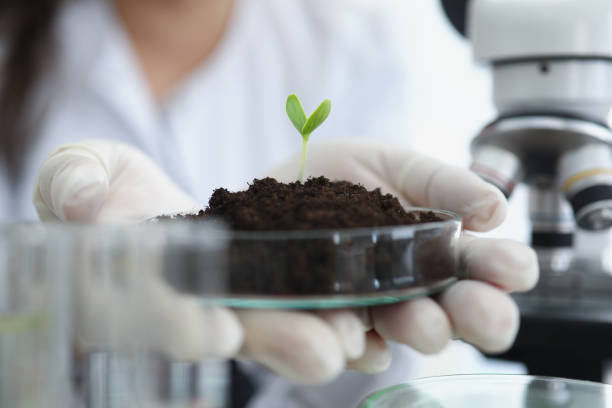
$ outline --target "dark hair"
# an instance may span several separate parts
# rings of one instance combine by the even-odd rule
[[[34,124],[28,120],[28,108],[32,93],[44,73],[43,67],[50,67],[54,51],[53,24],[58,10],[63,0],[0,0],[0,36],[4,49],[1,55],[0,82],[0,163],[5,162],[5,167],[14,183],[20,172],[21,162],[28,145],[34,136]]]

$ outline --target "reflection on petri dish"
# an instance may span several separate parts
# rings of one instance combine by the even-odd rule
[[[458,215],[448,211],[412,208],[414,212],[433,211],[442,221],[403,226],[334,230],[259,232],[229,231],[225,269],[226,274],[224,294],[211,292],[199,285],[195,291],[189,282],[198,280],[198,268],[187,267],[177,288],[197,296],[205,295],[206,301],[233,307],[258,308],[327,308],[370,305],[391,303],[438,292],[457,280],[458,270],[456,245],[461,229],[461,220]],[[202,255],[193,253],[194,260]]]
[[[384,389],[369,395],[357,408],[478,408],[483,407],[512,408],[612,408],[612,385],[548,377],[539,377],[520,375],[456,375],[426,378]]]

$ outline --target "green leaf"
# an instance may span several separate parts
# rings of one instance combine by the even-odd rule
[[[298,132],[302,133],[302,130],[307,120],[307,118],[301,103],[295,94],[290,94],[287,100],[286,107],[286,111],[291,121],[298,131]]]
[[[326,120],[330,113],[331,109],[331,102],[328,98],[319,105],[319,106],[308,119],[301,130],[302,135],[309,135]]]

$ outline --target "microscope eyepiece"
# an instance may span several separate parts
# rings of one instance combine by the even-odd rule
[[[591,144],[569,151],[562,156],[558,166],[561,178],[561,189],[572,206],[574,212],[577,225],[585,230],[600,230],[612,227],[612,148],[604,144]]]

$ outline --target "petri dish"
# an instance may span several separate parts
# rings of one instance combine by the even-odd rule
[[[417,214],[432,211],[439,217],[440,221],[401,226],[351,229],[295,231],[230,231],[222,238],[227,241],[225,292],[210,292],[200,286],[193,290],[187,285],[180,286],[180,290],[206,296],[207,301],[214,301],[221,305],[242,308],[277,308],[312,309],[364,306],[386,304],[432,294],[442,290],[458,279],[458,264],[457,243],[461,230],[461,217],[449,211],[418,208],[409,208]],[[189,269],[185,272],[194,274],[194,281],[199,271]],[[182,283],[190,281],[183,278]]]
[[[365,398],[358,408],[474,408],[485,407],[508,408],[612,408],[612,386],[598,383],[549,377],[539,377],[523,375],[454,375],[420,379],[409,383],[393,386],[374,393]]]

